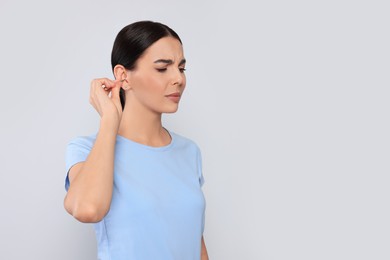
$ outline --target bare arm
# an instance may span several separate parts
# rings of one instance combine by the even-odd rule
[[[100,129],[94,145],[86,161],[78,164],[72,167],[69,173],[70,186],[67,194],[65,198],[64,205],[67,211],[77,219],[82,222],[98,222],[105,216],[109,209],[111,201],[113,185],[113,171],[114,153],[116,133],[108,129],[106,122],[102,121]]]
[[[207,251],[204,240],[203,236],[202,235],[201,246],[201,260],[209,260],[208,254]]]
[[[109,211],[112,195],[113,184],[114,154],[116,137],[121,115],[121,110],[119,98],[119,91],[120,87],[116,82],[105,79],[98,79],[91,82],[91,103],[99,113],[101,117],[100,129],[94,144],[85,162],[78,163],[71,168],[69,174],[70,186],[64,201],[64,206],[67,211],[78,220],[82,222],[99,222]],[[108,92],[112,90],[112,98],[108,97]],[[103,90],[102,85],[109,87],[107,90]]]

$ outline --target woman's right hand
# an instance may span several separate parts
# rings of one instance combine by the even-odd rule
[[[121,105],[119,93],[122,86],[122,81],[118,80],[111,80],[107,78],[100,78],[92,80],[91,84],[90,93],[90,97],[89,101],[90,103],[100,115],[102,119],[106,118],[113,121],[114,124],[117,124],[118,127],[122,116],[122,105]]]
[[[90,93],[90,102],[101,117],[101,124],[95,141],[85,161],[78,163],[71,167],[68,173],[70,184],[64,203],[66,210],[73,216],[81,222],[94,223],[101,221],[108,212],[110,208],[112,198],[113,184],[116,137],[119,125],[122,115],[122,108],[119,95],[120,88],[122,87],[122,82],[118,80],[114,81],[106,78],[92,79]]]

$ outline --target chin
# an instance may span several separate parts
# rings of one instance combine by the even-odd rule
[[[165,113],[169,114],[177,112],[178,109],[177,108],[175,109],[169,110],[162,112]]]
[[[178,105],[174,106],[172,106],[163,110],[163,113],[167,113],[168,114],[177,112],[178,108]]]

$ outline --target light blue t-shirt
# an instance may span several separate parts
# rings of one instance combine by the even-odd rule
[[[110,210],[103,220],[94,224],[98,246],[98,259],[103,260],[199,260],[201,251],[201,238],[203,234],[205,223],[205,198],[201,188],[204,182],[202,171],[201,154],[197,145],[193,141],[169,131],[172,138],[171,144],[161,147],[152,147],[137,143],[119,135],[116,139],[114,169],[114,186]],[[66,154],[66,173],[74,164],[86,160],[96,138],[96,134],[89,136],[75,138],[68,144]],[[69,187],[69,179],[67,174],[65,184],[66,191]]]

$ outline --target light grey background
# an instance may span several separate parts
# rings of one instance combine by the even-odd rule
[[[94,77],[112,77],[110,66],[110,53],[115,36],[122,27],[134,21],[148,19],[165,23],[175,29],[182,38],[188,63],[187,70],[188,85],[178,113],[164,117],[166,127],[196,141],[202,149],[205,181],[204,190],[207,202],[205,238],[211,260],[251,260],[390,259],[389,160],[389,114],[390,22],[388,1],[209,1],[56,1],[0,1],[0,25],[1,39],[0,58],[2,91],[0,102],[1,129],[0,222],[0,259],[11,259],[96,259],[96,244],[92,226],[79,223],[63,210],[65,165],[64,154],[67,142],[74,136],[92,134],[98,129],[99,116],[88,103],[89,83]]]

